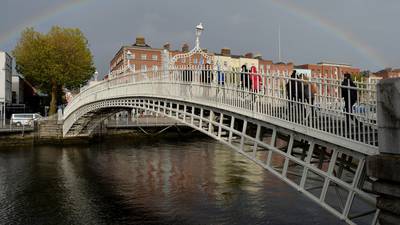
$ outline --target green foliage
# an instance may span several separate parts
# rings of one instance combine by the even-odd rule
[[[56,102],[54,94],[56,93],[57,87],[76,88],[88,81],[94,73],[95,69],[93,63],[93,58],[88,46],[88,42],[81,31],[75,28],[62,28],[54,25],[47,34],[43,34],[36,31],[32,28],[28,28],[23,31],[20,39],[12,53],[16,60],[17,71],[25,76],[25,78],[31,82],[37,87],[51,94],[52,98],[52,102],[51,109]]]
[[[360,73],[355,73],[351,74],[353,80],[356,81],[360,82],[365,80],[365,77]]]
[[[371,72],[368,70],[364,70],[366,71],[361,71],[360,73],[362,77],[367,78],[368,78]]]

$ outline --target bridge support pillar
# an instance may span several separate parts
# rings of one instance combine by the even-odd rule
[[[392,78],[380,81],[377,86],[377,108],[378,126],[379,154],[367,157],[367,174],[370,176],[378,179],[372,184],[372,190],[378,195],[377,202],[377,208],[381,210],[378,219],[381,225],[392,224],[400,224],[400,78]]]

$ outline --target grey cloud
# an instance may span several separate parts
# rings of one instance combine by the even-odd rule
[[[87,37],[94,55],[96,65],[101,74],[105,74],[108,70],[109,61],[123,44],[133,44],[136,35],[144,35],[147,41],[154,47],[161,47],[166,41],[170,42],[175,49],[180,48],[183,42],[188,42],[192,47],[194,40],[194,27],[198,22],[203,22],[205,30],[201,40],[202,47],[218,52],[223,47],[230,47],[235,54],[242,54],[249,51],[261,53],[265,58],[277,60],[277,31],[279,23],[281,27],[282,52],[284,61],[292,61],[298,64],[307,63],[314,63],[324,60],[349,63],[364,69],[377,70],[382,66],[361,53],[350,44],[323,27],[281,7],[277,6],[276,1],[259,0],[247,1],[225,1],[205,0],[201,1],[157,0],[136,1],[120,0],[96,0],[62,12],[35,26],[38,30],[47,31],[51,25],[55,24],[82,28]],[[328,1],[306,0],[304,1],[285,1],[294,4],[333,23],[344,32],[352,33],[355,38],[375,50],[377,54],[381,55],[389,66],[399,67],[400,52],[396,48],[400,30],[395,28],[400,20],[400,1],[392,0],[383,1],[373,0],[348,0]],[[27,1],[19,0],[6,0],[0,9],[0,33],[6,32],[24,21],[41,13],[52,4],[60,4],[61,0],[54,1],[48,0]],[[0,43],[0,49],[10,51],[14,46],[16,42],[15,37],[5,43]]]

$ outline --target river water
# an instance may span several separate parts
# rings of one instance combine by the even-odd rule
[[[319,224],[340,224],[339,220],[313,202],[266,171],[224,145],[205,137],[189,138],[172,137],[157,139],[142,139],[134,142],[131,138],[103,142],[99,144],[65,147],[53,146],[27,147],[0,150],[0,224],[158,224]]]

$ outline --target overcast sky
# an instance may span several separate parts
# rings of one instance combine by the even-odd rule
[[[28,26],[33,26],[37,31],[47,32],[52,25],[80,28],[88,39],[98,71],[102,74],[107,73],[110,60],[122,45],[133,44],[137,35],[143,35],[152,47],[160,47],[166,42],[170,42],[173,49],[180,48],[183,42],[188,42],[193,48],[194,38],[194,28],[199,22],[203,23],[205,30],[201,38],[201,46],[217,53],[223,47],[230,47],[233,54],[243,54],[247,52],[261,53],[264,59],[278,60],[278,26],[281,32],[282,61],[298,64],[313,63],[326,61],[349,64],[374,71],[387,67],[400,67],[400,0],[283,0],[227,0],[223,1],[213,0],[100,0],[74,1],[68,0],[0,0],[0,50],[10,52],[14,47],[22,30]]]

